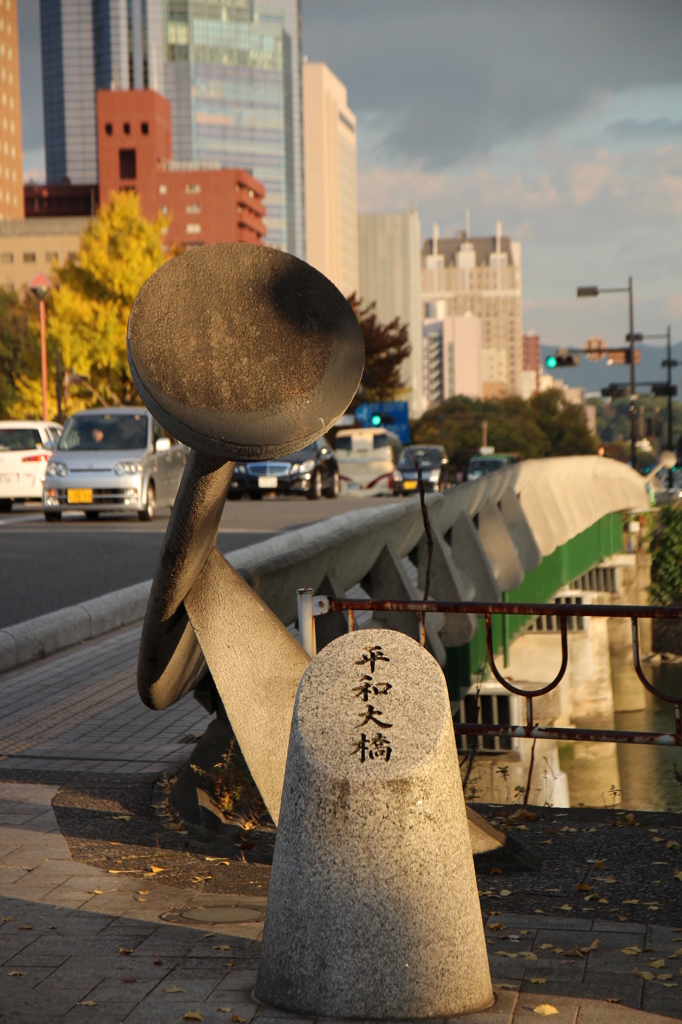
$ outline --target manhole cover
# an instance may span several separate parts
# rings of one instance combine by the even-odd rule
[[[183,918],[195,921],[209,923],[236,923],[262,920],[263,912],[258,910],[240,906],[224,907],[219,906],[212,908],[194,908],[187,910],[182,913]]]

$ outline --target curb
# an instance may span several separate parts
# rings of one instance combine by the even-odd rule
[[[144,617],[151,584],[150,580],[4,628],[0,632],[0,674],[79,643],[102,635],[118,628],[132,623]]]

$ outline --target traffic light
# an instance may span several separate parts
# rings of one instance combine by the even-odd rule
[[[555,354],[545,358],[546,365],[550,370],[558,367],[576,367],[580,361],[580,355],[570,353],[568,349],[558,349]]]
[[[381,425],[382,421],[382,417],[378,414],[374,414],[371,418],[371,426],[377,427]]]
[[[627,393],[627,389],[623,386],[615,384],[611,384],[608,386],[601,389],[602,396],[612,398],[612,399],[622,397]]]
[[[678,390],[676,385],[669,385],[665,383],[656,383],[651,385],[653,395],[664,397],[672,397],[676,396]]]

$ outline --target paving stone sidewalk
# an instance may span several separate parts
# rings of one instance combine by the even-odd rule
[[[103,1024],[173,1024],[181,1020],[270,1024],[296,1018],[256,1003],[253,995],[266,897],[238,897],[185,890],[164,884],[152,868],[140,879],[73,861],[51,806],[58,786],[9,782],[0,784],[0,1021],[4,1024],[31,1024],[86,1020]],[[556,1008],[555,1020],[586,1024],[682,1019],[682,931],[655,925],[584,920],[576,918],[494,913],[485,915],[491,967],[497,1000],[495,1008],[466,1018],[483,1024],[501,1024],[536,1019],[535,1008],[546,1003]]]

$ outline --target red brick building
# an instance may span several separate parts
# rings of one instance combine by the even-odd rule
[[[539,374],[541,366],[541,357],[540,336],[535,332],[523,334],[523,370],[532,370]]]
[[[97,94],[97,117],[100,202],[105,203],[111,191],[132,188],[139,194],[143,216],[153,220],[160,211],[172,215],[166,238],[168,245],[182,243],[187,246],[236,241],[261,244],[266,232],[263,222],[265,187],[246,171],[172,160],[171,103],[153,90],[131,90],[119,91],[99,90]]]

